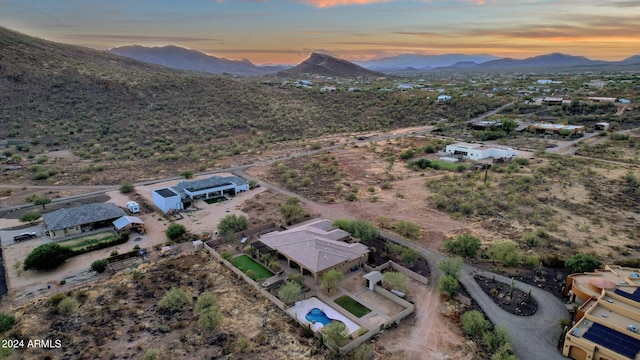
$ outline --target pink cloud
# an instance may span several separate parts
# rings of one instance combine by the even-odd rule
[[[376,3],[380,3],[394,1],[392,0],[299,0],[300,2],[314,6],[320,8],[325,8],[338,6],[361,5],[366,5]]]

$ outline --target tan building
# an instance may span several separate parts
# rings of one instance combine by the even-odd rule
[[[564,355],[577,360],[616,360],[637,359],[640,352],[640,337],[639,333],[640,323],[640,269],[626,268],[614,265],[607,265],[604,270],[597,270],[592,273],[573,274],[568,277],[565,292],[576,304],[581,304],[576,315],[575,324],[566,334],[563,350]]]
[[[583,136],[585,131],[585,127],[580,125],[565,125],[561,124],[539,123],[535,123],[528,127],[529,132],[532,132],[538,134],[561,134],[565,133],[572,136]]]
[[[70,208],[63,208],[55,211],[42,214],[43,219],[49,235],[53,241],[55,240],[83,233],[89,231],[104,227],[111,227],[114,220],[126,215],[124,211],[116,205],[112,203],[93,203]]]
[[[258,251],[263,252],[265,247],[276,252],[280,258],[285,258],[290,267],[300,269],[301,274],[313,276],[317,283],[324,273],[333,269],[344,272],[354,268],[358,268],[366,262],[369,251],[368,247],[358,242],[345,242],[350,239],[349,233],[332,226],[330,220],[318,219],[291,228],[284,231],[270,233],[261,236],[257,247]]]

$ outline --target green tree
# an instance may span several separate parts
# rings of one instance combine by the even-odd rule
[[[336,269],[333,269],[323,274],[321,282],[321,287],[327,290],[328,294],[332,289],[339,287],[344,279],[344,274]]]
[[[220,235],[225,236],[231,235],[238,232],[248,229],[249,225],[248,219],[243,215],[230,214],[221,219],[218,225],[218,228]]]
[[[360,239],[361,241],[366,242],[375,238],[378,236],[378,231],[373,224],[369,222],[364,220],[357,219],[350,222],[348,231],[354,236]]]
[[[298,222],[308,215],[307,213],[301,205],[299,198],[295,197],[289,197],[286,202],[286,204],[282,205],[279,209],[286,223],[290,225]]]
[[[447,275],[442,275],[438,287],[438,292],[449,295],[451,297],[455,296],[458,292],[459,287],[459,283],[457,279],[451,276]]]
[[[443,245],[446,251],[452,253],[462,256],[467,257],[474,257],[477,253],[480,248],[481,244],[480,240],[476,237],[466,233],[458,235],[457,240],[446,240]]]
[[[219,307],[219,298],[217,294],[210,292],[203,292],[198,298],[194,307],[194,311],[199,314],[202,310],[212,306]]]
[[[187,294],[182,288],[172,287],[163,297],[159,302],[158,305],[160,309],[167,310],[171,312],[175,312],[179,311],[191,303],[191,298]]]
[[[0,313],[0,333],[6,332],[7,331],[11,329],[15,323],[15,317],[12,316],[4,313]]]
[[[126,181],[122,182],[119,191],[124,194],[133,192],[135,189],[135,187],[131,182]]]
[[[501,129],[507,134],[509,134],[517,128],[517,123],[515,120],[507,118],[508,119],[502,119],[501,122]]]
[[[476,310],[472,310],[464,313],[461,318],[461,325],[464,332],[469,335],[476,337],[482,336],[483,333],[490,328],[491,324],[486,320],[484,316],[481,312]]]
[[[37,206],[42,206],[44,210],[45,208],[46,210],[46,205],[51,203],[52,201],[51,199],[46,197],[47,196],[37,196],[33,198],[33,204]]]
[[[574,254],[565,262],[565,266],[573,273],[590,272],[600,267],[601,263],[598,259],[593,256],[585,254]]]
[[[383,276],[383,283],[389,286],[393,289],[404,292],[408,289],[408,285],[409,285],[407,276],[402,273],[398,272],[390,271],[386,271]]]
[[[506,266],[513,266],[517,264],[520,260],[520,255],[517,249],[517,245],[512,241],[500,241],[492,244],[487,253],[493,259],[502,262]]]
[[[71,250],[56,243],[47,243],[37,247],[28,254],[23,263],[23,270],[32,270],[30,269],[41,271],[54,269],[66,261],[66,259],[70,257],[72,252]]]
[[[407,263],[410,266],[416,265],[415,264],[419,258],[420,254],[415,250],[407,247],[403,249],[402,254],[401,256],[403,261]]]
[[[457,279],[463,264],[460,259],[448,258],[443,258],[437,262],[437,268],[441,270],[445,276],[449,276]]]
[[[36,212],[26,212],[22,214],[19,219],[20,222],[27,222],[31,224],[37,220],[41,218],[41,214]]]
[[[248,182],[249,187],[250,189],[254,189],[258,183],[255,179],[250,179]]]
[[[296,282],[291,281],[287,281],[283,286],[281,286],[278,292],[278,296],[282,301],[286,303],[290,303],[298,299],[301,294],[302,289],[300,284]]]
[[[420,234],[421,229],[417,224],[411,221],[407,220],[398,220],[394,226],[394,230],[399,234],[408,238],[413,239],[417,238]]]
[[[186,171],[182,171],[180,174],[180,176],[186,179],[192,179],[194,175],[193,171],[187,170]]]
[[[338,321],[334,321],[329,324],[323,327],[322,332],[324,336],[325,341],[331,346],[335,347],[339,347],[341,343],[345,341],[346,337],[346,325],[342,322]]]
[[[169,225],[165,232],[166,236],[171,240],[175,240],[179,238],[186,233],[186,228],[184,225],[180,224],[175,224],[175,223]]]
[[[107,268],[108,264],[108,261],[104,259],[100,259],[95,261],[90,265],[91,270],[95,271],[100,274],[104,272]]]
[[[200,311],[198,321],[198,325],[202,328],[206,330],[213,330],[217,328],[223,321],[223,317],[218,307],[214,306],[210,306]]]

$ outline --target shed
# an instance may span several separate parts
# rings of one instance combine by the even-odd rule
[[[202,241],[200,240],[196,240],[192,242],[194,247],[194,250],[198,250],[202,249],[204,245]]]
[[[383,280],[383,274],[378,271],[373,271],[363,276],[367,281],[367,286],[372,292],[374,289],[376,284],[377,284]]]
[[[125,215],[112,222],[117,232],[121,232],[129,230],[135,230],[141,233],[145,233],[145,229],[144,222],[140,218],[132,216],[127,216]]]

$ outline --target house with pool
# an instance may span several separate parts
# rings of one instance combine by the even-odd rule
[[[334,269],[345,273],[351,270],[356,270],[366,263],[369,251],[368,247],[356,241],[351,241],[350,234],[340,229],[333,227],[331,221],[326,219],[317,219],[296,226],[283,231],[269,233],[261,236],[256,246],[257,252],[277,252],[278,258],[286,260],[289,267],[299,270],[302,275],[309,275],[318,283],[326,272]]]

